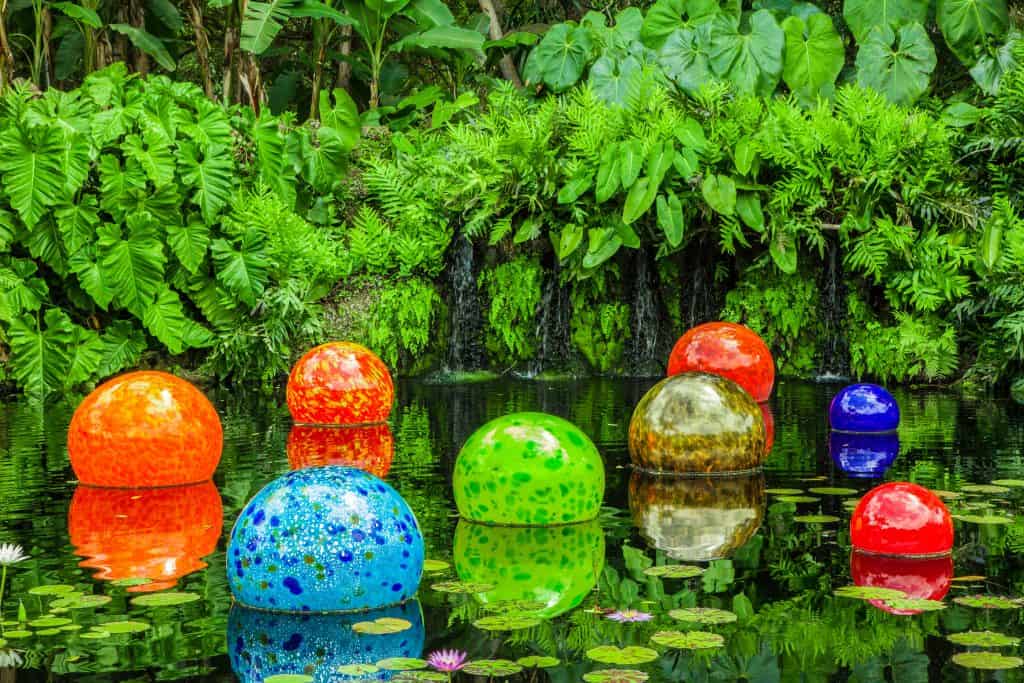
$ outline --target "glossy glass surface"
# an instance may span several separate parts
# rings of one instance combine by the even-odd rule
[[[950,590],[954,576],[953,560],[949,555],[929,558],[910,558],[874,555],[853,551],[850,560],[850,572],[854,585],[894,589],[902,591],[911,599],[943,600]],[[903,615],[921,614],[921,610],[897,609],[879,600],[871,600],[871,604],[892,614]]]
[[[630,421],[629,432],[629,449],[634,465],[646,471],[703,474],[749,471],[760,467],[766,456],[766,424],[761,410],[751,397],[734,382],[717,375],[690,372],[666,378],[650,389],[639,402]]]
[[[668,365],[668,375],[697,371],[721,375],[737,383],[758,402],[767,401],[771,395],[775,376],[774,361],[766,344],[755,332],[742,325],[725,322],[713,322],[700,325],[689,330],[678,340],[671,353]]]
[[[828,436],[829,453],[835,465],[848,476],[854,478],[881,478],[893,464],[899,453],[899,438],[897,432],[875,433],[847,433],[834,431]]]
[[[76,476],[81,483],[100,487],[163,487],[202,482],[211,479],[221,458],[223,434],[219,417],[207,397],[190,383],[167,373],[155,371],[141,371],[121,375],[99,386],[76,409],[67,433],[67,447]]]
[[[384,422],[390,414],[394,398],[394,389],[391,376],[385,364],[369,349],[351,342],[331,342],[311,349],[296,362],[289,377],[286,389],[287,403],[295,423],[314,425],[352,425]]]
[[[916,484],[905,482],[890,482],[872,489],[860,500],[851,517],[850,528],[851,543],[857,549],[878,554],[905,556],[920,556],[947,553],[952,549],[954,537],[953,523],[949,512],[944,503],[934,493]]]
[[[384,480],[390,470],[394,456],[394,439],[390,428],[386,423],[346,427],[324,427],[308,425],[294,425],[289,433],[286,450],[290,467],[296,469],[328,465],[337,465],[360,468]]]
[[[829,421],[833,430],[849,432],[879,432],[892,431],[898,428],[900,420],[899,406],[889,391],[878,385],[865,383],[849,385],[836,394],[829,407]]]

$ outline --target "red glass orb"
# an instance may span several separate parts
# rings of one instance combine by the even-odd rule
[[[945,505],[934,493],[918,485],[906,482],[890,482],[872,489],[859,502],[853,513],[850,525],[851,541],[854,547],[865,552],[887,555],[908,556],[924,556],[945,554],[952,550],[954,535],[951,517]]]
[[[766,401],[770,397],[775,377],[774,362],[769,349],[763,340],[753,331],[742,325],[725,322],[713,322],[700,325],[689,330],[678,340],[670,356],[668,367],[668,376],[690,371],[701,371],[721,375],[736,382],[758,402]]]
[[[202,482],[211,479],[221,457],[223,436],[220,420],[212,404],[195,386],[180,378],[160,371],[139,371],[118,376],[95,389],[76,409],[68,430],[68,449],[72,466],[81,484],[105,487],[149,487],[172,486]]]
[[[287,402],[294,421],[300,424],[333,425],[348,425],[384,422],[390,414],[394,395],[392,378],[385,364],[369,349],[351,342],[332,342],[313,348],[297,361],[291,372],[287,386]]]
[[[290,467],[294,470],[329,465],[340,465],[359,468],[384,480],[390,469],[394,455],[394,440],[389,425],[382,423],[372,425],[345,427],[323,427],[303,425],[295,425],[290,432],[286,448]]]
[[[766,457],[771,451],[774,443],[775,425],[773,412],[767,403],[759,403],[758,405],[761,411],[765,426],[766,434],[766,444],[765,451]]]
[[[209,481],[197,485],[149,489],[115,489],[78,486],[72,499],[68,514],[69,535],[76,554],[84,558],[79,564],[83,567],[96,569],[95,578],[102,580],[149,579],[150,583],[130,587],[128,591],[145,592],[174,588],[179,578],[207,567],[202,558],[215,552],[222,531],[223,511],[221,498],[215,485]]]
[[[928,558],[912,558],[872,555],[854,551],[851,555],[851,574],[854,584],[858,586],[887,588],[903,591],[908,598],[919,599],[942,600],[950,589],[954,573],[953,561],[950,555]],[[871,604],[890,613],[900,615],[910,615],[919,614],[921,610],[898,610],[879,600],[871,600]]]

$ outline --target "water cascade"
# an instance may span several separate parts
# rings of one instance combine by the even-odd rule
[[[632,279],[633,285],[630,306],[630,318],[631,334],[626,346],[626,366],[629,373],[634,376],[656,376],[664,373],[664,362],[667,352],[662,353],[668,335],[661,334],[662,319],[656,276],[647,253],[644,249],[637,249]]]
[[[850,373],[849,349],[844,330],[847,305],[847,293],[843,278],[843,272],[838,241],[829,240],[827,259],[822,277],[820,304],[822,320],[824,324],[824,334],[819,375],[824,378],[841,377],[848,377]]]
[[[473,244],[468,238],[457,237],[452,249],[452,262],[449,269],[450,335],[444,365],[445,372],[467,372],[484,368],[484,351],[482,346],[483,332],[483,322],[476,278]]]
[[[561,268],[556,256],[552,268],[546,270],[541,301],[535,325],[536,351],[529,364],[529,376],[536,376],[546,371],[567,369],[570,364],[572,352],[570,319],[571,314],[570,290],[568,284],[561,283]]]

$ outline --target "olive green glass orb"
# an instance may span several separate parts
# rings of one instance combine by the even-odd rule
[[[604,492],[605,476],[603,461],[595,445],[579,428],[562,418],[542,413],[523,412],[506,415],[486,423],[467,440],[458,456],[453,475],[454,498],[460,515],[470,521],[501,525],[532,526],[568,524],[594,519],[599,513]]]
[[[686,562],[706,561],[728,558],[756,534],[764,518],[766,499],[764,474],[759,473],[729,477],[673,477],[634,472],[629,485],[629,504],[634,523],[647,541],[673,559]]]
[[[766,455],[766,430],[761,411],[749,394],[733,381],[717,375],[695,372],[687,372],[664,379],[650,389],[636,406],[629,427],[629,450],[634,465],[643,470],[656,472],[701,474],[749,471],[760,467]]]
[[[554,527],[502,527],[459,521],[456,531],[454,545],[454,562],[456,571],[461,581],[486,584],[494,588],[478,595],[478,599],[485,604],[512,601],[536,604],[538,616],[555,617],[577,607],[594,588],[603,569],[605,553],[604,533],[598,520]],[[524,608],[532,611],[530,605],[523,604]]]

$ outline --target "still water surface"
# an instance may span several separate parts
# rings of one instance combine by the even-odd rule
[[[471,660],[558,657],[559,666],[515,674],[506,680],[575,682],[591,671],[613,667],[643,671],[651,681],[1021,681],[1023,668],[992,672],[963,668],[952,656],[978,649],[950,643],[946,636],[972,630],[1024,637],[1020,608],[986,609],[956,604],[954,598],[975,595],[1024,597],[1024,489],[1017,486],[963,493],[965,485],[1024,479],[1024,410],[1008,401],[972,400],[933,391],[897,391],[903,414],[897,457],[886,470],[886,447],[866,460],[855,444],[830,442],[825,415],[835,385],[782,382],[773,397],[774,445],[763,475],[738,479],[660,480],[633,475],[625,439],[632,408],[653,381],[596,379],[570,382],[504,380],[460,385],[401,382],[391,423],[395,452],[387,477],[418,515],[429,557],[450,567],[424,577],[418,602],[386,616],[406,617],[414,626],[401,634],[356,638],[349,619],[281,621],[232,609],[224,569],[225,540],[240,509],[263,485],[289,469],[287,409],[270,399],[230,392],[213,396],[225,426],[225,453],[213,485],[148,493],[78,489],[67,460],[64,435],[72,408],[41,409],[17,402],[0,408],[0,542],[19,542],[33,557],[10,571],[0,644],[0,682],[56,680],[257,680],[284,671],[312,673],[318,681],[359,680],[335,667],[446,647],[466,650]],[[458,523],[449,478],[459,447],[478,426],[497,416],[527,409],[564,416],[592,436],[608,468],[605,511],[596,523],[557,530],[493,529]],[[958,495],[947,500],[957,519],[954,561],[912,565],[851,559],[847,528],[852,501],[882,480],[907,480]],[[833,594],[853,583],[901,588],[912,596],[942,600],[945,609],[915,614]],[[655,632],[670,631],[719,633],[725,646],[699,651],[651,645]],[[659,658],[645,663],[601,664],[585,653],[605,645],[654,648]],[[722,624],[693,623],[671,618],[669,610],[697,606],[735,612],[737,620]],[[483,630],[472,623],[484,617],[513,618],[538,609],[544,603],[542,623],[510,631]],[[195,594],[192,603],[148,607],[131,602],[155,589]],[[666,578],[644,573],[652,566],[681,563],[705,569],[696,579]],[[431,585],[458,580],[492,586],[482,597],[432,590]],[[621,624],[607,619],[601,610],[633,608],[655,615],[650,622]],[[96,636],[98,623],[125,619],[140,631]],[[1019,657],[1020,644],[987,649]],[[164,577],[148,586],[131,585],[137,576]],[[30,624],[17,623],[20,600]],[[606,680],[639,681],[637,673]],[[461,673],[456,680],[487,681]]]

